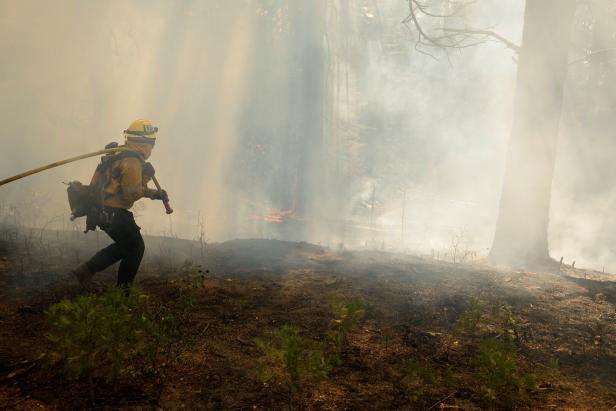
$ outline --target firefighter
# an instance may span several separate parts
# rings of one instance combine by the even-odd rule
[[[71,271],[84,289],[88,287],[94,274],[120,261],[117,280],[117,285],[121,287],[129,287],[133,281],[140,265],[145,249],[144,242],[130,209],[136,201],[144,197],[156,200],[166,200],[167,196],[164,190],[149,189],[147,185],[154,175],[154,170],[150,163],[146,163],[154,147],[158,130],[150,121],[143,119],[133,121],[124,133],[126,151],[107,156],[96,169],[89,187],[100,187],[100,195],[101,206],[96,214],[87,216],[87,229],[96,229],[97,225],[113,240],[112,244],[96,253],[89,261]]]

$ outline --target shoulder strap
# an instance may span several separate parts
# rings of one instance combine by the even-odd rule
[[[138,159],[142,167],[143,168],[146,163],[142,156],[137,152],[128,149],[115,154],[106,155],[101,158],[101,161],[97,167],[96,173],[99,173],[101,179],[96,190],[99,194],[96,195],[100,197],[101,207],[106,196],[104,190],[110,180],[118,177],[118,175],[114,176],[114,172],[112,170],[108,175],[107,173],[117,161],[128,158],[134,158]]]
[[[124,150],[126,151],[121,151],[117,154],[115,155],[117,156],[116,160],[120,160],[124,158],[128,158],[130,157],[138,159],[142,164],[146,162],[145,161],[142,156],[138,152],[130,150]]]
[[[102,157],[100,162],[97,168],[97,172],[103,173],[109,168],[117,161],[127,158],[137,158],[143,166],[145,163],[145,161],[140,154],[134,151],[130,150],[126,150],[120,152],[116,154],[107,155]]]
[[[145,161],[142,156],[138,153],[134,151],[130,150],[125,150],[113,156],[112,161],[113,162],[123,159],[128,158],[137,158],[140,162],[142,165],[146,162]]]

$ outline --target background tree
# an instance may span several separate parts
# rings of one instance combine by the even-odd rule
[[[569,43],[570,33],[576,5],[574,0],[527,0],[522,43],[520,49],[513,122],[500,206],[494,240],[489,257],[492,262],[527,266],[545,262],[549,259],[548,230],[551,191],[562,106],[564,85],[567,77]]]
[[[459,17],[470,3],[461,3],[449,11],[457,2],[439,2],[443,13],[432,12],[425,4],[415,0],[409,0],[409,16],[404,22],[414,24],[418,34],[417,48],[428,47],[444,49],[465,48],[479,43],[488,38],[496,39],[518,53],[518,69],[513,119],[499,211],[494,238],[489,257],[493,263],[527,266],[547,262],[549,258],[548,239],[548,229],[551,191],[563,100],[564,87],[567,75],[570,34],[576,7],[575,0],[526,0],[522,44],[518,46],[493,31],[443,24],[440,34],[435,35],[427,32],[420,20],[422,16],[445,18]]]

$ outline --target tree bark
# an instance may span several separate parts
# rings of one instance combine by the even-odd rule
[[[494,240],[489,257],[493,263],[507,265],[530,266],[549,261],[548,229],[551,189],[562,106],[564,85],[567,77],[569,38],[575,10],[575,0],[527,0],[524,21],[524,26],[517,78],[513,123],[510,138],[508,155]]]

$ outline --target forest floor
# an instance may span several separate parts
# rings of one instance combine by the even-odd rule
[[[303,243],[289,243],[271,240],[239,240],[208,246],[205,273],[190,264],[164,274],[148,263],[139,275],[141,291],[162,304],[177,299],[187,284],[195,284],[188,329],[191,341],[157,377],[124,380],[115,384],[95,380],[92,402],[87,378],[68,378],[60,368],[46,366],[40,358],[50,345],[45,336],[49,326],[45,312],[51,304],[79,295],[75,281],[49,262],[38,269],[23,270],[23,261],[8,254],[0,260],[0,409],[32,410],[75,409],[329,409],[569,409],[608,410],[616,408],[616,276],[568,268],[552,273],[501,270],[478,264],[455,264],[399,254],[371,251],[334,251]],[[358,301],[365,303],[360,322],[348,330],[336,361],[326,376],[302,379],[300,391],[293,392],[283,380],[264,381],[256,370],[263,352],[255,341],[286,323],[298,327],[301,337],[326,343],[329,328],[339,319],[331,301]],[[98,276],[99,288],[114,283],[113,271]]]

